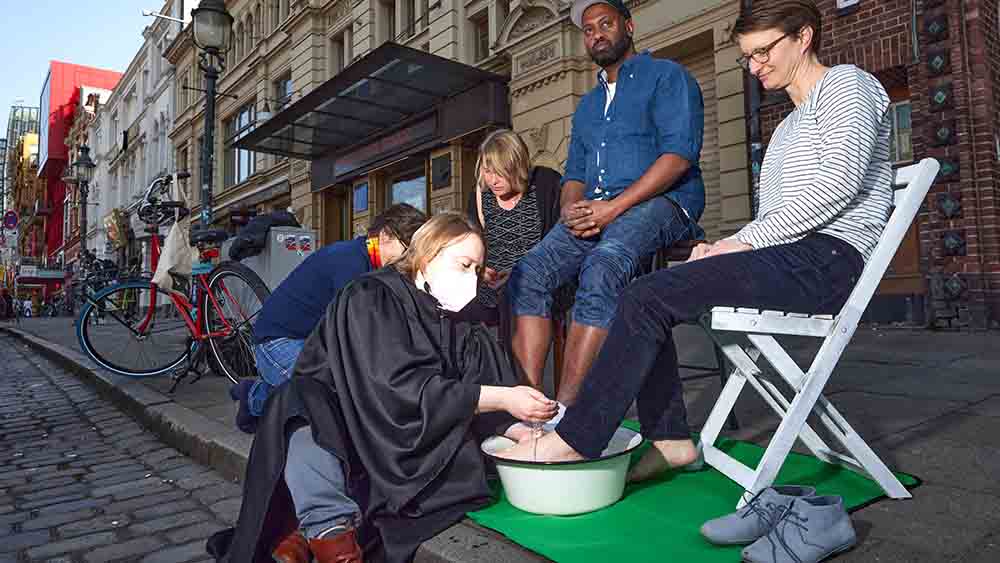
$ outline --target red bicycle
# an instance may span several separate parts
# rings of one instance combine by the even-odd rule
[[[219,230],[191,230],[190,245],[197,249],[199,260],[194,264],[191,278],[170,274],[176,288],[164,288],[149,280],[126,281],[107,288],[87,300],[76,323],[79,345],[93,360],[107,370],[129,377],[150,377],[173,371],[172,392],[183,378],[193,374],[196,380],[205,372],[201,368],[207,357],[214,371],[236,383],[240,378],[257,376],[253,344],[253,322],[270,292],[258,275],[239,262],[224,261],[215,265],[220,255],[220,246],[229,234]],[[173,219],[178,221],[190,212],[181,201],[164,201],[174,180],[190,177],[187,172],[156,177],[147,190],[137,213],[151,234],[151,268],[155,272],[161,256],[159,226]]]

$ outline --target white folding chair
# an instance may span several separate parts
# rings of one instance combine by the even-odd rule
[[[921,205],[940,167],[935,159],[925,159],[916,164],[897,170],[895,176],[895,206],[884,232],[853,291],[838,315],[812,315],[718,306],[702,317],[701,323],[735,367],[703,427],[700,446],[708,463],[743,487],[751,495],[742,495],[737,507],[742,507],[748,497],[772,485],[796,439],[800,439],[818,459],[846,467],[869,477],[878,483],[889,497],[897,499],[912,496],[822,393],[845,348],[850,341],[868,304]],[[782,419],[757,468],[752,469],[716,448],[716,441],[742,390],[748,382]],[[802,371],[772,335],[810,336],[825,339],[807,371]],[[791,401],[770,381],[764,378],[757,363],[762,355],[795,393]],[[847,452],[842,454],[831,449],[807,423],[810,412],[815,412],[821,422]]]

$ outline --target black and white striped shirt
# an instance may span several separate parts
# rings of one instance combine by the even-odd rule
[[[874,76],[852,65],[839,65],[828,70],[815,85],[805,101],[781,122],[772,136],[761,168],[758,217],[733,236],[757,249],[797,241],[814,232],[819,232],[841,239],[855,247],[867,261],[875,247],[887,222],[892,202],[892,171],[889,159],[891,120],[887,112],[889,99],[884,88]]]

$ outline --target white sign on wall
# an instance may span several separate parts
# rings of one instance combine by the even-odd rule
[[[860,0],[837,0],[837,10],[843,10],[857,6],[860,2]]]

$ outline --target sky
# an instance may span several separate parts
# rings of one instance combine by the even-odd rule
[[[141,16],[141,10],[159,11],[163,4],[162,0],[0,0],[0,59],[4,73],[0,83],[0,137],[5,136],[10,108],[13,104],[37,107],[50,60],[55,60],[123,72],[143,43],[142,30],[155,19]]]

